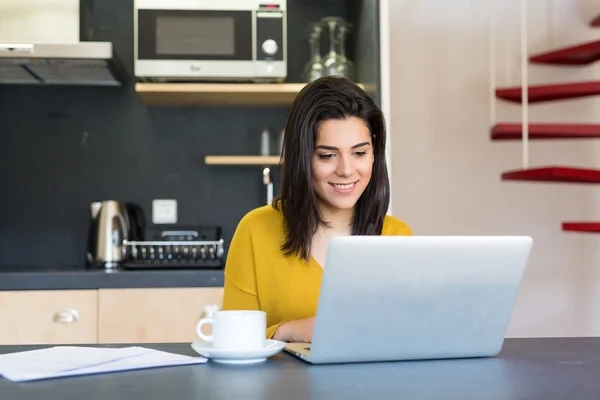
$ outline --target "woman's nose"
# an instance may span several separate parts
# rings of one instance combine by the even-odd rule
[[[352,162],[349,157],[345,156],[341,156],[339,157],[338,158],[339,162],[338,163],[336,172],[338,176],[351,176],[352,174],[353,167],[352,166]]]

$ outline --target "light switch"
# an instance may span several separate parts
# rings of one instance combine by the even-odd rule
[[[152,207],[152,220],[154,224],[173,224],[177,223],[177,201],[173,199],[157,199],[153,200]]]

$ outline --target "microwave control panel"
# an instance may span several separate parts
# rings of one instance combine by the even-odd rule
[[[256,59],[259,61],[283,61],[285,57],[284,53],[285,45],[285,15],[284,11],[280,9],[278,5],[261,5],[256,14]]]

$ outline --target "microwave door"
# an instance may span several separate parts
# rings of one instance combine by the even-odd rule
[[[253,21],[252,11],[210,11],[188,10],[139,10],[138,39],[139,52],[138,59],[208,60],[222,60],[251,61],[253,57]]]
[[[255,58],[254,52],[255,34],[252,11],[230,10],[157,10],[141,9],[137,13],[136,64],[136,75],[140,76],[149,75],[156,76],[165,70],[165,74],[184,77],[201,75],[208,77],[212,74],[219,76],[231,69],[229,73],[235,75],[238,69],[242,75]]]

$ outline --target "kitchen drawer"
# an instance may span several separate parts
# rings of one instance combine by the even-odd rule
[[[99,289],[99,343],[152,343],[191,342],[200,339],[196,336],[195,328],[203,313],[206,306],[215,304],[220,308],[222,304],[223,288],[209,288],[167,288],[145,289]]]
[[[97,290],[59,290],[55,291],[0,291],[0,344],[80,344],[97,342]]]

